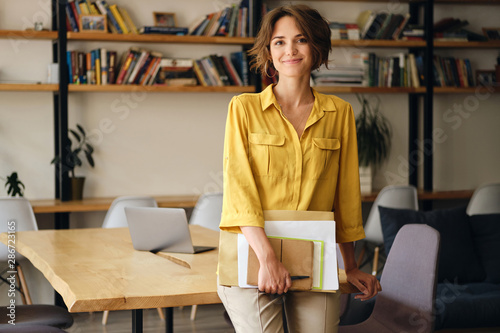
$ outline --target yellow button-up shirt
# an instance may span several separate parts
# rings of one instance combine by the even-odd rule
[[[223,210],[220,226],[221,230],[232,232],[240,232],[240,226],[253,226],[264,227],[263,210],[297,210],[334,211],[335,216],[337,243],[350,242],[364,238],[362,222],[356,134],[354,115],[350,104],[335,96],[321,94],[313,90],[315,101],[301,138],[284,115],[270,86],[260,93],[236,96],[230,102],[226,126],[224,152],[224,188]]]

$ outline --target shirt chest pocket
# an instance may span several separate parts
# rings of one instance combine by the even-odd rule
[[[287,173],[288,155],[284,145],[285,143],[285,137],[277,135],[256,133],[250,133],[249,138],[249,149],[250,157],[249,155],[250,162],[254,175],[261,176],[270,176],[284,178]]]
[[[338,166],[340,153],[340,149],[341,145],[339,139],[329,138],[313,138],[312,157],[311,156],[312,166],[312,179],[327,179],[332,176],[332,172],[328,172],[331,170],[338,170]],[[329,168],[333,162],[337,167],[333,169]]]

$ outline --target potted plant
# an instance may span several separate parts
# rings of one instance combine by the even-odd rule
[[[84,165],[81,156],[83,154],[89,165],[93,168],[95,164],[92,156],[94,149],[90,143],[84,129],[80,124],[76,124],[77,130],[69,129],[69,131],[72,135],[75,141],[76,146],[73,149],[73,143],[69,137],[70,144],[68,148],[69,153],[65,162],[61,161],[61,156],[56,156],[50,163],[61,163],[63,167],[67,168],[71,182],[71,200],[81,200],[83,197],[83,188],[85,177],[77,177],[75,173],[75,167]]]
[[[374,108],[371,106],[368,100],[365,96],[357,94],[357,98],[361,105],[361,112],[355,119],[358,145],[358,155],[360,172],[361,188],[361,192],[366,193],[372,192],[372,169],[377,169],[388,156],[390,151],[391,145],[392,130],[389,121],[379,112],[380,100],[377,96],[377,102]]]
[[[20,197],[23,197],[23,192],[25,188],[24,184],[21,182],[18,176],[17,172],[12,172],[12,174],[5,179],[1,177],[0,178],[1,179],[7,181],[5,182],[5,186],[7,189],[7,194],[13,197],[17,195]]]

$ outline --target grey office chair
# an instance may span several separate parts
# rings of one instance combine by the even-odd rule
[[[489,214],[493,214],[500,213],[500,183],[491,183],[489,184],[485,184],[477,188],[474,192],[470,200],[466,210],[467,215]]]
[[[198,200],[194,208],[190,218],[189,223],[193,225],[199,225],[219,232],[219,227],[222,211],[222,205],[223,195],[220,191],[216,193],[207,193],[202,195]],[[190,320],[194,320],[196,316],[197,305],[192,305]]]
[[[378,208],[379,205],[391,208],[418,210],[418,200],[417,191],[414,186],[398,185],[391,185],[383,188],[377,196],[372,206],[364,227],[366,237],[363,243],[363,247],[358,258],[358,267],[362,267],[363,265],[362,261],[370,243],[375,245],[373,253],[372,274],[376,275],[378,271],[379,254],[383,244],[383,237],[382,230]]]
[[[418,224],[409,224],[402,227],[398,233],[388,256],[381,278],[382,291],[377,295],[373,311],[368,319],[359,324],[346,326],[339,326],[339,333],[397,333],[401,332],[416,333],[432,333],[434,329],[434,308],[436,288],[437,268],[440,239],[439,232],[430,226]]]
[[[60,328],[69,328],[73,323],[73,318],[69,312],[63,308],[52,305],[32,305],[27,286],[21,266],[19,262],[25,259],[21,254],[16,252],[15,255],[16,265],[15,269],[18,273],[16,280],[20,282],[23,301],[26,305],[16,305],[16,326],[31,325],[37,325],[52,326]],[[0,199],[0,232],[16,232],[23,231],[38,230],[37,224],[35,218],[31,205],[27,199],[23,198],[15,198],[5,197]],[[6,327],[13,326],[8,323],[9,318],[7,315],[10,310],[5,306],[0,308],[0,331],[3,332]],[[9,252],[7,246],[0,242],[0,261],[7,262]],[[9,266],[7,270],[13,270]]]
[[[105,228],[113,228],[128,227],[124,207],[157,207],[157,202],[153,197],[145,196],[122,196],[115,199],[112,203],[106,214],[102,227]]]
[[[102,227],[105,228],[115,228],[128,227],[127,221],[124,208],[127,207],[157,207],[157,202],[153,197],[147,196],[122,196],[116,198],[112,203],[106,214]],[[102,325],[106,325],[109,315],[109,311],[103,311]],[[161,320],[164,320],[164,314],[162,308],[157,309]]]

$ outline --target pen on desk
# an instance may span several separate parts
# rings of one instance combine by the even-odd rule
[[[291,280],[293,281],[295,280],[306,279],[310,277],[311,276],[305,276],[299,275],[301,276],[291,276]]]

